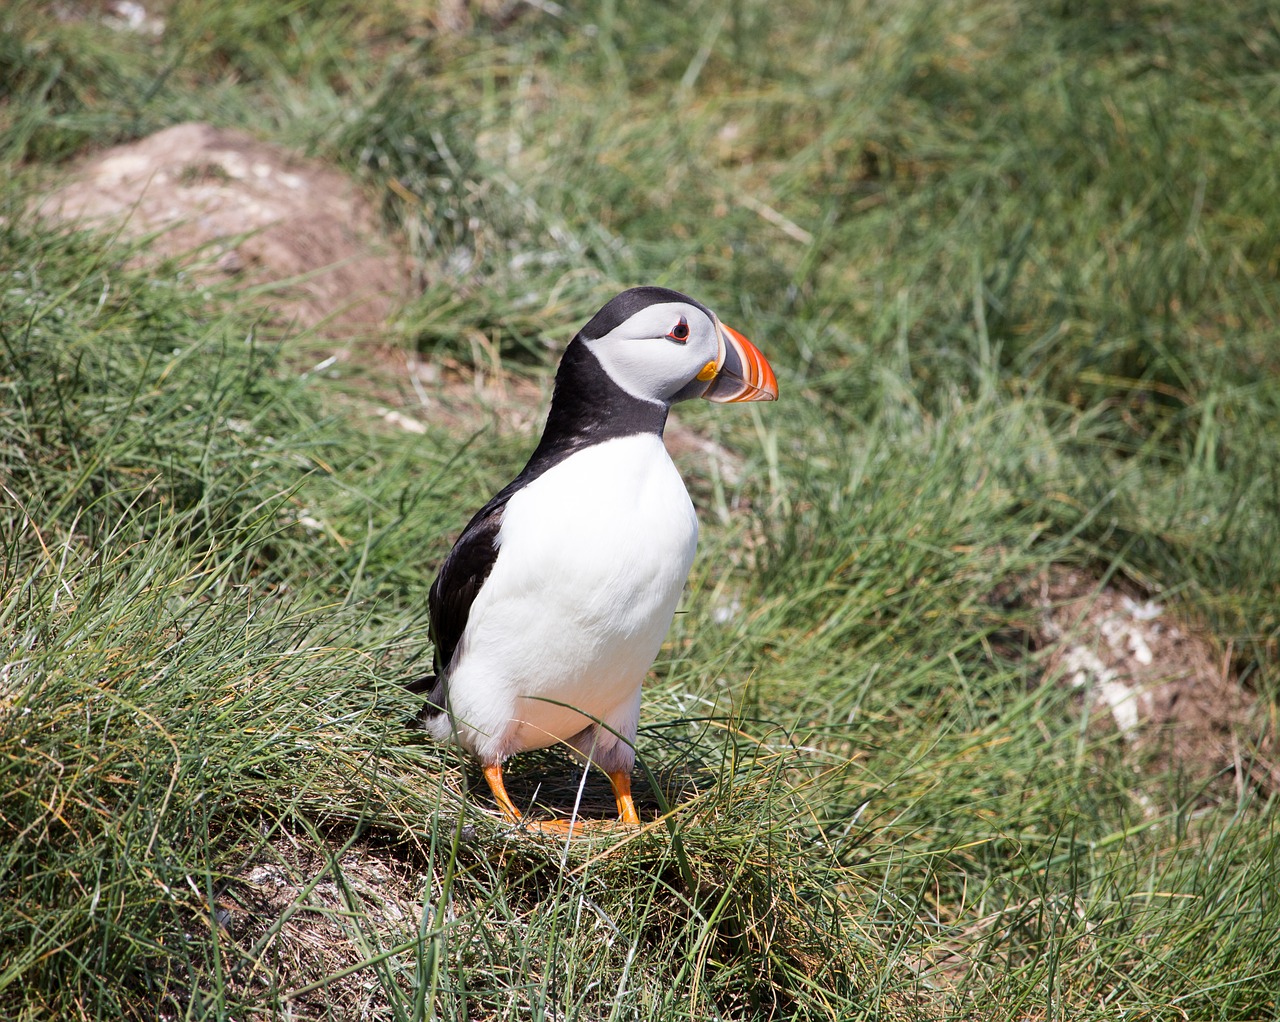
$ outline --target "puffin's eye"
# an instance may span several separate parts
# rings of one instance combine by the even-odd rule
[[[677,324],[670,330],[666,336],[670,339],[682,344],[688,341],[690,332],[688,323],[686,318],[681,316]]]

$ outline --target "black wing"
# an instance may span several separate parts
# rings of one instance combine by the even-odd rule
[[[411,682],[405,687],[412,693],[427,693],[427,703],[422,713],[433,715],[445,711],[447,702],[446,676],[469,618],[470,607],[492,570],[498,554],[497,539],[506,505],[514,488],[514,484],[500,492],[473,517],[447,556],[429,590],[428,601],[430,635],[434,645],[434,674]]]
[[[491,572],[498,553],[497,539],[508,496],[504,491],[501,502],[496,498],[473,517],[444,561],[429,591],[429,612],[430,634],[435,646],[435,667],[438,674],[448,670],[467,623],[470,609],[478,593]]]

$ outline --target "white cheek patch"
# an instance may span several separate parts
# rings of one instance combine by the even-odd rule
[[[606,336],[586,343],[613,381],[630,395],[645,401],[667,403],[695,377],[709,361],[714,362],[718,358],[717,331],[701,311],[686,305],[672,303],[653,306],[637,314]],[[689,323],[689,338],[683,345],[668,338],[667,334],[683,315]]]
[[[635,349],[646,344],[657,347],[661,341],[612,341],[613,350],[595,350],[608,375],[624,390],[638,399],[654,402],[666,402],[682,385],[681,368],[686,361],[678,351],[658,351],[651,353],[641,353]]]

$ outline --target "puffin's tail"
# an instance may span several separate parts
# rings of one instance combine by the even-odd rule
[[[406,691],[412,694],[420,694],[431,691],[438,683],[437,675],[432,674],[404,683],[404,687]]]
[[[413,694],[426,694],[426,703],[416,717],[416,721],[421,725],[445,712],[447,700],[444,680],[435,673],[404,683],[405,690]]]

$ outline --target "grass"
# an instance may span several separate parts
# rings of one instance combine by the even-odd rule
[[[0,680],[0,1014],[17,1019],[164,1018],[1277,1018],[1280,835],[1275,788],[1189,762],[1154,771],[1115,733],[1086,724],[1078,692],[1048,682],[1017,587],[1062,563],[1143,589],[1204,633],[1262,709],[1262,733],[1236,736],[1238,756],[1266,763],[1280,690],[1280,396],[1275,349],[1280,188],[1275,176],[1280,25],[1269,5],[949,3],[774,5],[741,0],[693,6],[471,7],[471,26],[449,33],[410,5],[172,5],[157,39],[17,2],[0,14],[0,159],[13,184],[0,211],[0,624],[7,649]],[[426,287],[392,327],[400,346],[543,382],[564,339],[619,286],[652,281],[690,290],[759,343],[780,373],[783,401],[748,411],[682,406],[679,419],[731,451],[739,473],[695,456],[682,461],[704,523],[698,563],[647,695],[638,752],[651,777],[640,804],[668,821],[638,837],[561,849],[511,837],[494,821],[474,767],[401,726],[416,705],[398,688],[428,657],[424,606],[434,568],[468,513],[519,469],[531,439],[491,426],[471,437],[430,421],[423,437],[392,430],[371,415],[367,376],[304,373],[324,337],[277,337],[263,308],[222,289],[196,289],[176,266],[140,267],[127,240],[44,227],[25,211],[73,157],[195,116],[242,128],[341,165],[364,181],[409,246]],[[555,754],[513,761],[512,792],[564,810],[581,778]],[[608,786],[588,777],[583,805],[604,812]]]

